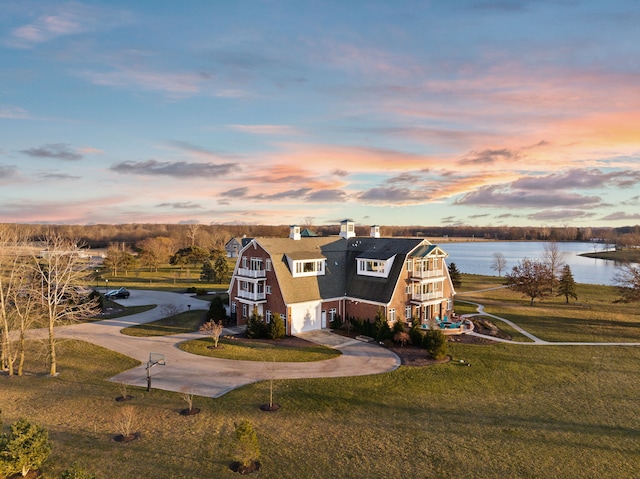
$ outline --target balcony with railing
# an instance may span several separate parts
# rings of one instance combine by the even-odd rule
[[[242,299],[246,299],[252,301],[265,301],[266,299],[266,293],[264,292],[254,292],[242,290],[238,290],[237,296]]]
[[[422,279],[426,278],[430,278],[443,276],[443,272],[442,269],[429,270],[425,269],[414,269],[411,275],[414,278]]]
[[[414,291],[412,295],[412,301],[422,302],[437,299],[443,298],[444,294],[443,291],[423,292],[418,291]]]
[[[238,275],[240,276],[252,278],[262,278],[266,277],[266,271],[267,270],[263,269],[238,268]]]

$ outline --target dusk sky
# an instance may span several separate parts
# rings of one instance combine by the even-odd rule
[[[401,225],[444,225],[619,226],[640,224],[640,4],[637,0],[477,1],[244,0],[59,2],[42,0],[0,0],[0,222],[79,224],[112,223],[292,224],[296,223],[331,224],[348,217],[360,224]]]

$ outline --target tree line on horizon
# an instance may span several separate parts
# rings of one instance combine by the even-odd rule
[[[35,242],[53,234],[68,238],[76,238],[90,248],[106,248],[115,243],[123,244],[134,249],[136,244],[150,238],[167,238],[176,249],[192,246],[197,246],[214,250],[223,250],[224,246],[231,238],[254,237],[286,237],[289,233],[289,225],[207,225],[197,224],[113,224],[77,225],[10,224]],[[411,237],[442,238],[445,243],[452,237],[480,240],[519,241],[594,241],[622,247],[640,246],[640,225],[615,228],[597,227],[497,226],[416,226],[380,226],[381,235],[389,237]],[[307,222],[300,225],[310,230],[319,236],[330,236],[339,234],[339,225],[313,225]],[[370,225],[356,225],[356,235],[361,236],[368,236],[370,232]]]

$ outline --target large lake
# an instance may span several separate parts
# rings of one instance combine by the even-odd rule
[[[497,276],[497,271],[491,269],[494,253],[499,252],[505,256],[507,264],[502,276],[524,258],[535,259],[541,259],[543,255],[545,242],[448,242],[437,243],[449,254],[448,263],[454,262],[460,272],[466,273]],[[583,257],[578,254],[594,252],[594,244],[581,242],[557,242],[558,248],[564,255],[563,261],[571,267],[574,278],[578,283],[601,284],[611,285],[615,284],[614,277],[617,271],[617,262]],[[599,249],[604,245],[598,244]]]

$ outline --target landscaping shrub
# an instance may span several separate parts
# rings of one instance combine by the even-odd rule
[[[9,434],[4,434],[0,435],[0,476],[4,476],[9,477],[15,474],[20,474],[24,477],[31,470],[37,470],[47,459],[51,451],[51,445],[48,439],[48,431],[36,424],[31,424],[28,420],[23,418],[13,423]]]
[[[284,337],[286,333],[285,328],[284,322],[280,314],[276,313],[272,316],[271,321],[268,325],[268,335],[269,339],[280,339]]]
[[[342,327],[343,323],[340,316],[336,314],[330,322],[330,328],[336,330],[340,329]]]
[[[411,343],[415,346],[421,347],[423,342],[424,334],[423,330],[421,328],[419,321],[415,320],[412,322],[412,326],[409,331]]]
[[[423,342],[423,346],[433,358],[438,360],[446,358],[448,354],[448,345],[446,337],[442,331],[442,330],[435,328],[431,328],[425,332]]]
[[[262,316],[258,314],[256,310],[254,310],[249,318],[247,324],[246,333],[248,338],[253,339],[263,339],[268,337],[268,325],[263,321]]]
[[[382,310],[378,310],[376,316],[374,328],[375,336],[376,341],[384,341],[392,338],[392,334],[391,329],[389,326],[388,321],[384,314]]]
[[[226,310],[224,306],[223,302],[219,295],[215,295],[210,304],[209,310],[207,314],[207,319],[216,322],[221,321],[226,326]]]

